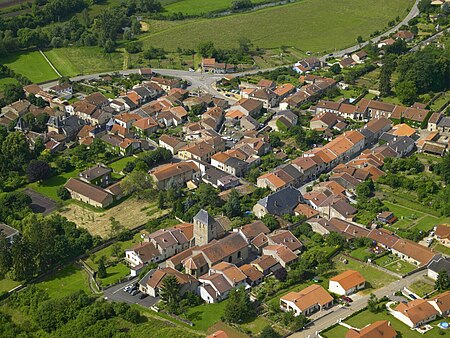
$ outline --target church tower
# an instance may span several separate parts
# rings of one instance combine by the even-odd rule
[[[217,223],[213,217],[209,215],[207,211],[202,209],[193,217],[194,229],[194,233],[195,245],[201,246],[206,244],[217,237]]]

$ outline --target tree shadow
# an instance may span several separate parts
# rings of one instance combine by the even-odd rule
[[[201,311],[196,311],[186,316],[188,319],[188,320],[193,322],[195,321],[199,321],[203,318],[202,317],[203,312]]]

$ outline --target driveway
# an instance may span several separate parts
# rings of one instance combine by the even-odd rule
[[[47,215],[56,210],[57,206],[56,202],[53,200],[39,193],[34,190],[28,188],[22,191],[24,193],[29,196],[32,200],[32,202],[30,206],[31,210],[35,213],[42,213],[43,215]]]
[[[137,304],[149,308],[155,304],[159,301],[159,297],[154,297],[148,296],[144,299],[140,299],[141,293],[136,294],[138,295],[133,296],[123,290],[126,286],[138,282],[138,278],[134,278],[133,280],[127,281],[116,285],[104,290],[104,297],[111,301],[124,302],[130,304]]]

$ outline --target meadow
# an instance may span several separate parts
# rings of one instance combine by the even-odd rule
[[[319,1],[311,0],[304,1],[241,14],[232,15],[213,19],[198,19],[178,21],[164,21],[152,20],[149,24],[149,33],[140,38],[145,47],[152,46],[162,47],[173,52],[177,47],[188,48],[196,48],[200,42],[211,40],[219,47],[224,48],[237,47],[239,38],[244,37],[250,39],[253,44],[261,48],[276,48],[282,46],[292,46],[304,51],[309,50],[315,52],[331,51],[355,44],[356,36],[361,35],[366,38],[375,31],[384,29],[390,20],[394,20],[397,16],[404,17],[412,3],[411,0],[378,1],[362,0],[341,0],[337,1],[327,0]]]
[[[181,13],[184,15],[200,15],[205,14],[216,11],[226,10],[230,8],[232,4],[233,0],[217,0],[213,1],[207,0],[182,0],[172,2],[164,6],[165,11],[164,14],[168,14]],[[263,0],[252,0],[252,3],[256,4],[265,1]]]
[[[17,53],[0,58],[0,63],[5,65],[9,67],[16,72],[25,76],[29,78],[33,82],[37,83],[51,80],[59,78],[58,76],[41,54],[37,51],[29,51],[27,52],[23,52]]]

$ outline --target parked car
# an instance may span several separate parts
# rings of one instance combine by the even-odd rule
[[[342,298],[341,299],[345,301],[346,302],[350,303],[354,301],[351,299],[351,298],[344,295],[340,297]]]
[[[146,298],[148,295],[149,294],[143,293],[142,293],[139,298],[142,299]]]
[[[135,289],[130,293],[132,297],[133,296],[134,296],[138,294],[139,293],[141,292],[137,289]]]

